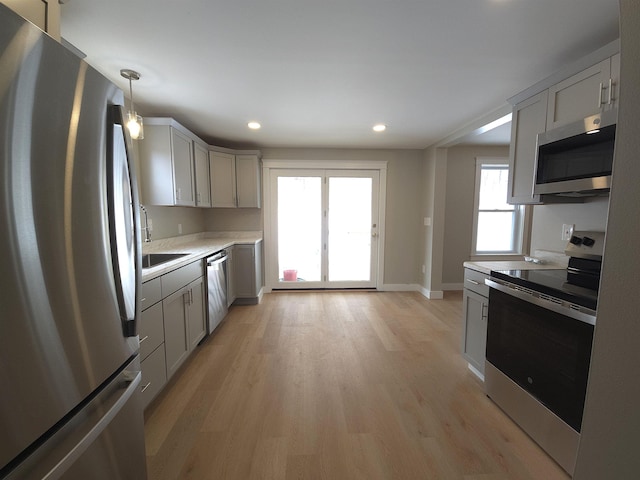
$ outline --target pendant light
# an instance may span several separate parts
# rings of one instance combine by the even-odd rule
[[[132,89],[132,80],[140,80],[140,74],[134,70],[128,69],[122,69],[120,72],[121,76],[129,80],[130,94],[130,99],[131,103],[129,112],[127,114],[127,118],[126,125],[130,133],[132,139],[139,140],[144,139],[143,121],[142,117],[136,113],[134,103]]]

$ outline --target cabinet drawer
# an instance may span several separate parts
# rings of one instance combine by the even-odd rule
[[[142,373],[141,390],[141,395],[144,409],[162,389],[166,382],[166,370],[164,345],[161,345],[148,356],[141,364]]]
[[[139,328],[140,344],[140,355],[143,361],[150,354],[160,345],[164,342],[164,335],[163,314],[162,303],[157,303],[141,313]]]
[[[142,284],[141,289],[140,296],[140,300],[141,310],[144,310],[154,304],[158,302],[162,299],[161,284],[160,278],[156,278]]]
[[[489,278],[489,275],[467,268],[466,267],[464,278],[464,288],[468,289],[477,293],[485,297],[489,297],[489,287],[485,283],[485,279]]]
[[[162,289],[162,297],[165,298],[176,291],[188,284],[199,277],[203,276],[203,270],[202,266],[203,262],[200,260],[177,269],[161,277]]]

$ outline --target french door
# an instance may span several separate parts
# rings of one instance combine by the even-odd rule
[[[378,280],[380,175],[378,170],[328,170],[306,169],[276,169],[270,173],[270,191],[271,201],[270,218],[272,249],[276,256],[272,261],[271,278],[266,280],[274,288],[371,288],[376,286]]]

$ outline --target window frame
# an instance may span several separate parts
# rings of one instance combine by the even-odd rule
[[[498,209],[486,210],[480,210],[479,206],[480,198],[480,186],[482,169],[486,167],[492,167],[496,169],[506,169],[508,176],[509,164],[509,159],[502,157],[476,157],[474,200],[472,243],[472,247],[471,256],[485,257],[490,256],[513,255],[521,255],[524,250],[524,244],[526,224],[525,224],[527,211],[524,205],[513,205],[513,210],[502,210]],[[514,230],[512,233],[512,242],[513,248],[510,250],[495,250],[490,251],[477,249],[478,239],[478,232],[479,214],[482,212],[508,212],[513,211],[514,221],[513,220]]]

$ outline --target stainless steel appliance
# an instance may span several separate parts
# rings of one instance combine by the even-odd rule
[[[0,233],[0,249],[3,258],[0,279],[0,378],[4,389],[0,399],[0,479],[145,479],[146,474],[142,409],[139,397],[140,372],[136,326],[138,306],[137,290],[140,280],[140,234],[135,180],[129,166],[130,140],[122,125],[123,93],[85,62],[0,3]]]
[[[209,335],[220,324],[228,312],[227,297],[227,257],[228,255],[226,250],[221,250],[206,259],[207,268],[208,302],[208,309],[207,332]]]
[[[594,327],[596,320],[597,293],[604,240],[603,232],[575,232],[567,246],[566,253],[571,256],[568,269],[491,271],[491,279],[484,281],[490,286],[489,299],[485,378],[486,394],[517,423],[569,473],[573,473],[580,435],[586,390],[589,371]]]
[[[617,110],[610,110],[546,132],[538,135],[533,193],[546,195],[550,194],[576,197],[607,193],[610,189],[614,150]]]

